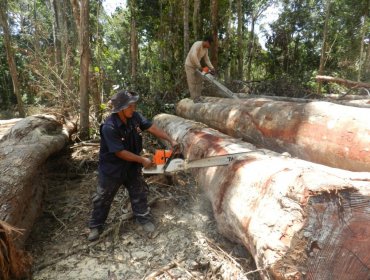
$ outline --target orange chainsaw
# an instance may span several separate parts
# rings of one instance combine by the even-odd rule
[[[187,159],[179,158],[180,154],[176,151],[168,150],[156,150],[156,151],[152,159],[152,166],[148,168],[143,168],[143,174],[160,174],[169,173],[195,168],[207,167],[228,165],[237,160],[243,159],[246,155],[251,153],[255,153],[255,151],[244,152],[222,155],[214,156],[188,161]]]

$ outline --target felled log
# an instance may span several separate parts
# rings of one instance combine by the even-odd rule
[[[229,135],[278,152],[288,152],[294,157],[334,167],[355,171],[370,171],[370,128],[369,124],[370,116],[370,109],[356,108],[324,102],[296,103],[295,102],[273,101],[266,99],[253,99],[234,101],[230,99],[204,97],[196,103],[189,99],[182,100],[177,104],[176,113],[180,116],[202,122]]]
[[[340,84],[345,86],[349,88],[362,88],[360,87],[366,88],[370,88],[370,83],[358,82],[344,79],[335,77],[319,75],[317,75],[315,80],[329,82]]]
[[[355,95],[340,97],[338,94],[335,98],[335,95],[324,95],[317,99],[311,98],[300,98],[280,96],[256,95],[249,94],[249,95],[242,94],[238,94],[239,99],[255,99],[255,98],[268,100],[283,101],[302,103],[307,103],[321,101],[326,101],[337,104],[355,107],[364,108],[370,108],[370,96],[366,96],[362,95],[354,96]]]
[[[248,151],[252,153],[228,166],[191,169],[192,174],[211,202],[215,218],[220,232],[231,240],[244,244],[253,256],[263,279],[332,279],[341,280],[370,279],[370,173],[357,173],[333,168],[283,156],[267,150],[258,150],[248,143],[237,140],[201,124],[172,115],[161,114],[155,117],[155,123],[169,134],[174,139],[183,144],[185,157],[190,160],[209,156]]]
[[[17,240],[17,245],[21,247],[27,237],[40,210],[43,191],[43,188],[38,180],[42,165],[50,155],[60,150],[65,146],[69,139],[69,134],[76,128],[72,125],[64,126],[53,117],[45,115],[28,117],[18,122],[0,139],[0,171],[1,175],[0,180],[0,219],[15,227],[23,230],[23,234]]]

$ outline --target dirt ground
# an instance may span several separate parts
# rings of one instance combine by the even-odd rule
[[[205,279],[260,279],[252,258],[243,246],[230,242],[217,232],[217,226],[212,214],[211,206],[207,199],[189,174],[179,173],[171,177],[157,176],[145,177],[150,187],[149,199],[156,224],[155,233],[147,234],[136,224],[132,218],[128,196],[125,190],[121,188],[114,201],[107,222],[106,229],[99,240],[91,243],[87,241],[88,230],[87,225],[91,209],[91,199],[97,184],[97,168],[98,148],[96,144],[70,146],[48,160],[41,179],[46,189],[42,215],[36,223],[26,245],[26,249],[32,254],[34,260],[33,271],[33,279]]]

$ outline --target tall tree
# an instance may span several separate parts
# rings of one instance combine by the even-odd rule
[[[243,22],[244,17],[243,12],[242,0],[237,0],[236,5],[237,3],[237,35],[238,45],[237,56],[238,64],[237,62],[238,68],[238,78],[242,80],[243,76],[243,59],[244,61],[243,54],[243,28],[244,20]]]
[[[193,14],[192,21],[193,27],[194,41],[195,41],[199,40],[198,35],[199,37],[199,26],[200,8],[200,0],[194,0]]]
[[[136,89],[137,83],[137,79],[138,51],[138,38],[136,24],[136,0],[131,0],[129,1],[130,13],[130,46],[131,68],[131,75],[132,87]]]
[[[2,0],[0,3],[0,23],[2,27],[4,35],[4,43],[6,51],[9,68],[12,79],[14,94],[16,95],[19,115],[22,117],[26,116],[23,103],[20,91],[20,86],[18,78],[18,74],[16,65],[14,57],[14,53],[8,24],[7,7],[7,0]]]
[[[251,79],[252,69],[252,62],[254,55],[256,42],[255,41],[256,36],[255,35],[255,26],[257,21],[265,10],[270,6],[271,2],[272,1],[266,0],[260,0],[258,1],[253,1],[250,3],[251,7],[250,15],[251,27],[250,29],[248,42],[247,49],[247,66],[246,79],[249,80]]]
[[[80,3],[80,138],[84,140],[89,138],[89,72],[90,58],[89,35],[89,0],[81,0]]]
[[[58,5],[58,0],[50,0],[50,10],[52,14],[53,18],[53,24],[52,22],[53,31],[54,51],[54,57],[55,61],[54,62],[60,70],[62,63],[62,59],[61,42],[60,37],[61,33],[60,28],[60,24],[59,22],[60,18],[59,13],[61,13],[60,8],[59,10],[60,5]]]
[[[226,14],[226,18],[227,24],[225,38],[224,42],[225,50],[225,55],[227,59],[225,71],[224,70],[225,77],[225,81],[227,84],[230,80],[231,59],[231,41],[232,25],[233,21],[232,12],[232,8],[233,0],[228,0],[228,8]]]
[[[370,0],[364,0],[362,20],[362,24],[360,40],[360,46],[359,63],[357,79],[357,81],[361,81],[362,75],[363,65],[364,65],[366,61],[365,50],[365,39],[368,29],[368,21],[370,4]]]
[[[213,43],[211,47],[211,60],[213,65],[217,68],[218,64],[218,0],[211,0],[211,19],[212,31]]]
[[[185,61],[187,54],[189,50],[189,0],[183,0],[183,9],[184,13],[183,17],[184,39],[183,37],[184,43],[184,61]]]
[[[328,37],[327,39],[328,33],[328,27],[330,16],[330,14],[331,0],[326,0],[326,7],[325,9],[326,13],[324,25],[323,34],[323,38],[321,51],[320,62],[318,73],[318,75],[323,75],[326,61],[327,55],[327,45]],[[322,94],[321,93],[322,82],[319,81],[318,86],[318,91],[317,89],[318,94]]]

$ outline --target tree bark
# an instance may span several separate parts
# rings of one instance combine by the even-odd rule
[[[328,32],[328,25],[330,17],[331,0],[326,0],[326,4],[325,13],[326,13],[325,18],[323,33],[322,46],[321,51],[320,62],[318,72],[319,75],[322,75],[324,72],[327,56],[327,44],[328,38],[327,40]],[[321,89],[322,83],[319,79],[317,94],[321,94]]]
[[[263,279],[335,279],[342,280],[367,279],[370,275],[368,268],[370,264],[368,254],[370,247],[370,173],[356,173],[332,168],[282,156],[271,151],[255,149],[251,144],[240,141],[197,123],[174,116],[162,114],[155,117],[155,123],[175,139],[183,144],[185,157],[190,160],[209,156],[240,152],[252,152],[228,166],[191,169],[190,171],[211,202],[215,218],[220,232],[233,241],[244,244],[254,257],[258,269]]]
[[[62,149],[69,140],[69,136],[75,127],[71,125],[65,127],[52,116],[42,115],[37,116],[33,116],[17,121],[15,125],[0,139],[0,172],[2,175],[0,178],[0,220],[4,221],[16,227],[24,230],[23,235],[17,240],[20,247],[22,247],[40,210],[43,191],[43,187],[37,180],[41,172],[41,168],[43,164],[50,155]]]
[[[12,79],[14,94],[16,95],[17,101],[18,110],[20,117],[25,117],[26,113],[25,112],[21,94],[20,91],[20,86],[18,78],[18,74],[15,61],[14,56],[9,29],[8,22],[7,9],[6,0],[0,2],[0,24],[3,30],[4,42],[9,69]]]
[[[226,29],[224,43],[224,47],[227,59],[227,62],[225,67],[224,76],[225,83],[228,84],[230,81],[231,63],[232,59],[231,44],[232,24],[233,24],[232,9],[233,0],[228,0],[228,7],[225,21],[227,22],[227,27]]]
[[[56,64],[58,71],[58,75],[61,71],[62,59],[61,42],[60,37],[61,36],[59,20],[59,15],[58,15],[60,12],[58,8],[61,5],[58,5],[57,0],[50,0],[50,4],[51,12],[53,18],[52,23],[53,36],[54,48],[54,58],[55,66]]]
[[[255,42],[255,24],[257,20],[257,16],[254,14],[257,12],[253,11],[252,13],[251,20],[251,29],[249,35],[248,43],[247,48],[248,57],[247,58],[247,70],[246,77],[247,81],[250,81],[251,80],[252,68],[252,61],[254,56]]]
[[[131,18],[130,19],[130,46],[131,66],[131,78],[134,89],[136,87],[137,79],[137,75],[138,55],[138,42],[136,24],[136,20],[135,16],[136,10],[136,5],[135,0],[131,0],[130,3]]]
[[[83,141],[89,138],[89,75],[90,57],[89,34],[89,0],[81,0],[80,17],[80,137]]]
[[[243,80],[243,32],[242,34],[243,28],[243,15],[242,2],[241,0],[237,0],[236,2],[237,8],[237,16],[238,20],[237,29],[237,42],[238,48],[237,52],[238,78],[242,80]]]
[[[218,38],[218,0],[211,0],[211,16],[212,34],[213,42],[211,45],[211,61],[213,66],[217,69],[218,65],[218,43],[219,45]]]
[[[370,88],[370,83],[358,82],[344,79],[340,78],[333,77],[329,76],[317,75],[315,80],[329,82],[340,84],[345,86],[348,88]]]
[[[364,62],[366,62],[366,58],[364,50],[365,50],[365,42],[366,36],[368,29],[368,18],[369,14],[370,2],[369,0],[365,0],[364,2],[364,6],[362,19],[361,38],[360,44],[359,63],[357,81],[360,82],[362,78],[362,77]]]
[[[199,40],[198,35],[199,37],[199,18],[200,4],[200,0],[194,0],[193,14],[192,21],[193,25],[194,41],[195,41]]]
[[[204,123],[227,134],[278,152],[288,152],[295,157],[330,166],[355,171],[370,171],[370,128],[368,124],[370,119],[370,110],[363,108],[357,108],[324,102],[297,103],[293,102],[273,101],[266,99],[256,99],[238,100],[203,97],[200,103],[195,103],[189,99],[185,99],[179,102],[176,109],[177,115]]]
[[[189,0],[183,0],[183,9],[184,13],[183,18],[184,38],[184,51],[183,56],[185,62],[185,60],[189,50]]]

